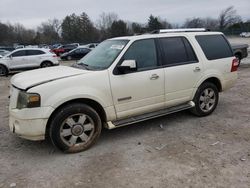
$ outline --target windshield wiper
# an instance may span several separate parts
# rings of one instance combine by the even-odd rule
[[[87,70],[89,70],[88,65],[83,63],[76,63],[71,66],[77,68],[82,68],[80,69],[85,68]]]

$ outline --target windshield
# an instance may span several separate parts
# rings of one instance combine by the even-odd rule
[[[94,69],[92,70],[99,69],[105,69],[109,67],[120,53],[125,46],[127,44],[128,40],[106,40],[99,45],[92,51],[83,58],[78,62],[78,65],[83,65],[88,67],[88,69]]]

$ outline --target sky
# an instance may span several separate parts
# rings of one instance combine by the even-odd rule
[[[159,16],[163,19],[165,19],[171,23],[183,24],[186,18],[201,17],[208,17],[217,18],[221,11],[229,6],[234,6],[238,13],[242,18],[245,21],[250,19],[250,0],[0,0],[0,22],[20,23],[29,28],[35,28],[41,24],[41,23],[53,18],[62,19],[67,15],[74,13],[79,14],[83,12],[86,12],[92,21],[97,22],[99,15],[103,12],[107,13],[112,12],[117,13],[120,19],[133,22],[146,23],[148,18],[151,14],[155,16]]]

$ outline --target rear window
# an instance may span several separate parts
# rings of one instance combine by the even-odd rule
[[[233,56],[233,54],[232,50],[227,41],[223,35],[199,35],[201,36],[196,36],[196,38],[203,51],[205,55],[208,60],[212,60],[224,58],[231,57]]]

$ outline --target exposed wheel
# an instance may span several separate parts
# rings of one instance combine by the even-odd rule
[[[191,112],[196,115],[199,116],[206,116],[212,113],[215,109],[218,103],[219,97],[218,89],[217,88],[213,83],[209,82],[205,82],[198,88],[194,98],[193,100],[195,104],[195,107],[191,109]]]
[[[53,65],[51,62],[47,61],[46,61],[41,64],[41,68],[44,68],[49,67]]]
[[[8,71],[6,67],[2,65],[0,65],[0,76],[7,76],[8,75]]]
[[[72,60],[72,57],[71,56],[67,56],[67,60],[70,60],[68,61]]]
[[[102,127],[101,119],[95,110],[89,106],[84,104],[75,103],[68,105],[63,108],[56,114],[51,123],[50,132],[50,137],[53,144],[61,150],[65,152],[72,153],[78,152],[86,150],[94,144],[97,140],[100,135]]]

